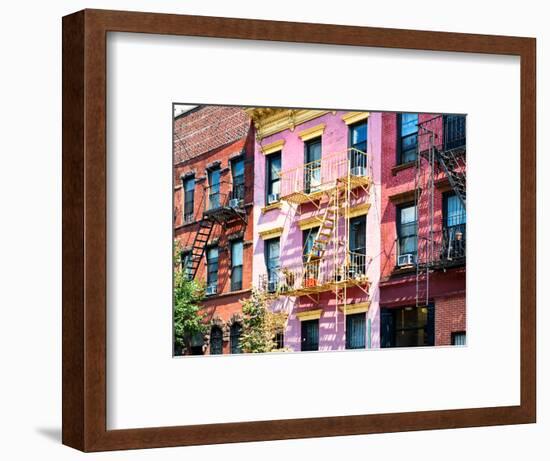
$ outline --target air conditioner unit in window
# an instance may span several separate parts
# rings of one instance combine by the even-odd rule
[[[356,166],[351,169],[351,174],[355,176],[366,176],[366,167],[364,166]]]
[[[232,208],[239,208],[241,205],[241,200],[237,198],[233,198],[229,200],[229,207]]]
[[[278,202],[280,198],[280,194],[279,193],[275,193],[273,194],[269,194],[268,197],[268,204],[272,204]]]
[[[398,257],[398,264],[396,264],[400,267],[406,266],[410,266],[415,264],[415,256],[416,255],[408,253],[410,254],[406,254],[400,255]]]
[[[213,284],[206,286],[206,295],[215,295],[217,292],[217,285]]]

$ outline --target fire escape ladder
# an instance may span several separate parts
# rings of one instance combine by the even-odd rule
[[[437,155],[439,163],[446,175],[452,188],[461,201],[464,206],[466,206],[466,167],[465,150],[460,148],[456,149],[442,150],[437,152]]]
[[[323,257],[337,224],[338,216],[337,204],[339,196],[342,192],[337,188],[330,196],[323,214],[321,218],[321,223],[311,248],[306,259],[306,263],[310,263],[316,261],[320,261]]]
[[[201,260],[204,254],[206,246],[210,238],[214,226],[214,222],[208,218],[204,218],[199,221],[199,228],[193,241],[190,257],[189,266],[189,274],[191,279],[195,278]]]

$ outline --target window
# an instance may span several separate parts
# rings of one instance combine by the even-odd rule
[[[318,252],[313,249],[314,243],[319,231],[319,227],[315,227],[310,229],[302,231],[303,247],[304,277],[303,283],[305,287],[316,286],[319,275],[319,259],[311,259],[307,264],[308,256],[313,250],[313,256],[317,256]]]
[[[181,268],[183,272],[185,277],[188,281],[192,279],[191,256],[191,252],[187,251],[184,252],[181,252],[180,258],[181,264]]]
[[[349,127],[349,143],[350,151],[349,155],[351,174],[358,176],[365,176],[367,173],[367,158],[366,154],[367,150],[367,122],[363,121]]]
[[[385,308],[381,310],[381,347],[401,347],[430,346],[434,346],[434,306],[430,305],[426,307],[421,307]]]
[[[222,329],[218,326],[214,325],[211,329],[210,340],[210,354],[213,355],[223,354],[223,333]]]
[[[195,333],[191,338],[188,353],[191,355],[203,355],[204,353],[204,338],[202,333]]]
[[[465,257],[466,253],[466,211],[462,202],[456,194],[452,193],[444,195],[443,210],[443,233],[442,258],[449,260],[456,258]]]
[[[465,147],[466,141],[466,117],[462,115],[444,115],[443,119],[444,121],[444,148],[445,150]]]
[[[230,348],[231,354],[238,354],[242,353],[240,342],[241,335],[242,331],[242,327],[240,323],[232,323],[230,330]]]
[[[309,254],[312,251],[314,242],[317,236],[319,231],[319,227],[313,227],[313,228],[302,231],[303,253],[303,257],[305,263]]]
[[[244,159],[240,158],[231,162],[233,183],[232,198],[240,200],[244,200],[245,182],[245,176]]]
[[[231,243],[231,291],[242,290],[243,263],[243,240],[238,240]]]
[[[350,142],[350,147],[361,151],[365,153],[367,152],[367,122],[363,121],[353,125],[349,126]]]
[[[418,140],[418,114],[412,114],[404,113],[402,114],[398,114],[398,143],[397,147],[398,153],[398,163],[408,163],[416,160]]]
[[[188,223],[194,221],[194,199],[195,179],[194,177],[190,177],[192,178],[185,179],[183,183],[184,195],[183,220],[184,223]]]
[[[214,169],[213,170],[209,170],[208,174],[209,186],[209,209],[215,209],[220,207],[220,169]]]
[[[415,258],[417,251],[417,220],[416,205],[406,205],[397,208],[397,225],[398,247],[398,265],[401,265],[402,256],[409,254],[413,255]]]
[[[278,152],[267,156],[266,160],[267,182],[266,198],[267,196],[266,203],[268,205],[279,201],[281,181],[280,177],[281,167],[281,152]]]
[[[212,295],[217,293],[218,277],[218,247],[212,247],[207,249],[206,255],[207,259],[207,278],[206,295]]]
[[[275,292],[278,287],[278,275],[280,252],[280,242],[279,238],[274,238],[265,241],[264,246],[265,250],[265,260],[267,272],[267,292]]]
[[[276,349],[283,349],[284,347],[284,333],[282,332],[276,332],[274,340]]]
[[[314,192],[319,189],[321,182],[321,155],[322,149],[321,138],[316,138],[305,143],[305,154],[304,177],[304,189],[306,193]]]
[[[353,277],[366,274],[366,215],[362,215],[351,219],[349,223],[349,240],[350,262],[350,275]]]
[[[301,321],[301,351],[317,351],[319,347],[319,319]]]
[[[452,345],[457,346],[465,346],[466,344],[466,332],[462,331],[463,332],[453,332],[451,335],[451,341]]]
[[[346,315],[346,349],[364,349],[366,346],[366,315],[367,314],[363,313],[356,314]]]

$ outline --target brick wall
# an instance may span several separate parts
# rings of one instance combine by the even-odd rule
[[[176,118],[174,122],[174,154],[175,162],[179,163],[196,157],[200,155],[231,143],[239,139],[245,138],[249,130],[250,120],[247,114],[240,107],[220,106],[198,106],[198,107]]]
[[[242,154],[245,164],[245,186],[253,185],[254,163],[254,133],[246,116],[247,130],[237,140],[226,141],[242,131],[241,117],[233,116],[238,109],[207,106],[177,119],[175,129],[181,133],[193,129],[202,134],[205,140],[202,144],[198,138],[187,146],[195,146],[194,156],[181,161],[175,149],[173,219],[174,237],[182,250],[191,249],[207,200],[208,175],[207,168],[215,162],[219,162],[220,174],[220,192],[223,196],[232,190],[231,160]],[[217,244],[219,250],[218,265],[218,294],[207,297],[203,303],[207,323],[220,325],[224,333],[224,353],[229,353],[229,326],[241,318],[241,306],[240,299],[248,297],[252,286],[253,224],[253,187],[246,187],[244,200],[247,217],[247,224],[238,219],[223,225],[215,224],[209,242]],[[231,239],[236,236],[243,239],[243,285],[241,291],[231,292]],[[193,221],[187,224],[183,220],[183,176],[193,173],[195,178],[194,208]],[[196,280],[206,281],[206,259],[203,255],[196,276]],[[190,117],[190,127],[182,127],[186,117]],[[207,152],[199,152],[211,146],[216,146]],[[222,118],[217,124],[213,123],[218,116]],[[208,346],[209,333],[206,337],[206,346]],[[208,127],[202,127],[201,123],[206,123]],[[228,126],[231,122],[238,126]],[[189,140],[193,140],[194,136],[189,136]],[[200,112],[206,112],[203,117]],[[206,347],[206,353],[210,350]]]
[[[466,302],[464,294],[457,296],[445,297],[435,299],[435,342],[436,346],[443,345],[451,345],[452,332],[461,332],[466,331]]]

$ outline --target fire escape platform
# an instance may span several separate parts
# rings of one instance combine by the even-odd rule
[[[290,289],[280,289],[277,295],[284,296],[305,296],[324,293],[338,289],[360,287],[364,289],[369,286],[369,280],[365,277],[362,278],[334,281],[323,283],[317,283],[311,286],[302,286]]]
[[[206,210],[202,213],[204,218],[213,220],[220,223],[226,222],[230,221],[234,219],[240,219],[245,221],[245,211],[227,206],[220,206],[210,210]]]
[[[338,189],[340,190],[345,188],[349,185],[352,190],[361,187],[366,188],[370,186],[371,182],[371,176],[362,176],[350,175],[341,177],[332,182],[320,185],[314,191],[308,192],[304,190],[299,190],[282,196],[279,200],[298,205],[310,202],[315,202],[321,200],[325,194],[329,194],[334,192]]]

